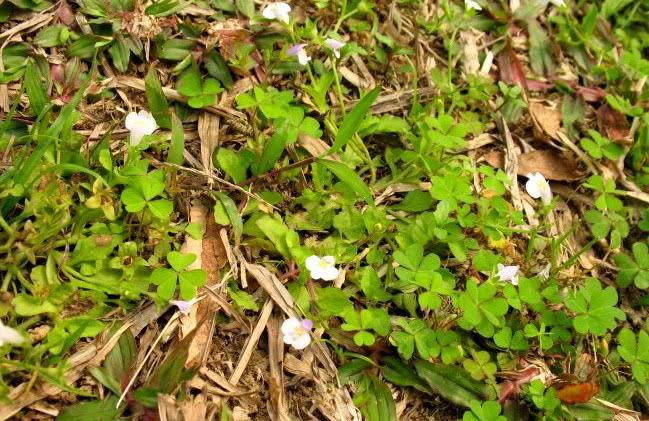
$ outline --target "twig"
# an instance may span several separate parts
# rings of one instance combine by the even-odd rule
[[[142,369],[148,360],[148,359],[163,336],[174,321],[178,319],[180,313],[176,312],[172,316],[164,327],[159,334],[147,352],[144,358],[133,374],[132,372],[131,378],[125,388],[116,405],[116,408],[119,408],[119,406],[124,399],[130,389],[133,385],[139,373]]]
[[[247,366],[253,351],[258,344],[259,339],[264,330],[269,319],[274,305],[273,300],[268,299],[261,311],[256,325],[246,342],[244,349],[238,361],[235,369],[229,380],[231,384],[236,386]]]
[[[319,158],[316,157],[311,157],[278,169],[272,170],[264,174],[252,177],[238,184],[238,186],[246,186],[254,183],[257,181],[262,180],[266,178],[272,178],[283,172],[302,167],[310,164],[314,162]]]
[[[231,188],[239,191],[263,203],[271,208],[279,211],[280,209],[271,204],[256,194],[249,191],[241,187],[213,174],[210,174],[200,170],[192,168],[186,167],[176,164],[165,162],[163,162],[153,158],[150,159],[159,165],[169,166],[184,171],[199,175],[210,178],[218,182]]]

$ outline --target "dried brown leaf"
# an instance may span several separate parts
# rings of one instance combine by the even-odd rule
[[[553,138],[557,140],[557,132],[561,127],[562,115],[561,110],[547,107],[538,102],[531,102],[529,105],[529,110],[535,124],[535,128]]]
[[[532,172],[540,172],[545,178],[550,180],[565,181],[577,180],[581,178],[577,164],[572,158],[562,156],[557,152],[550,150],[538,150],[518,155],[518,163],[517,174],[524,176]],[[490,165],[497,168],[502,168],[504,165],[504,156],[502,151],[492,151],[481,157]]]
[[[597,115],[598,125],[600,132],[606,134],[607,137],[616,142],[624,144],[628,144],[632,143],[632,139],[629,138],[630,127],[627,118],[623,114],[618,111],[613,109],[609,104],[606,103],[597,109]]]

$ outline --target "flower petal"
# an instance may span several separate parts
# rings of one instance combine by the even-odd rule
[[[305,265],[307,269],[311,272],[318,269],[320,266],[320,257],[314,255],[308,256],[305,261]]]
[[[321,279],[327,281],[333,281],[337,279],[339,274],[339,269],[333,266],[329,266],[329,267],[321,269],[320,276]]]
[[[292,346],[296,349],[301,350],[305,348],[310,344],[311,340],[311,336],[307,333],[304,334],[297,337],[296,337],[292,344]]]
[[[25,341],[25,338],[16,330],[1,323],[0,321],[0,347],[6,343],[13,344],[19,344]]]
[[[323,256],[322,259],[324,261],[329,265],[333,266],[334,264],[335,266],[335,257],[333,256]]]
[[[298,319],[294,318],[289,318],[285,320],[284,321],[280,329],[283,335],[290,335],[294,334],[294,333],[297,328],[301,327],[301,323]]]

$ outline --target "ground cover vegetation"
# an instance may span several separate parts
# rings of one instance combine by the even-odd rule
[[[327,0],[279,2],[244,0],[9,0],[0,6],[0,419],[289,420],[295,419],[364,420],[640,420],[649,410],[649,298],[649,105],[649,3],[640,1],[515,0],[419,1]]]

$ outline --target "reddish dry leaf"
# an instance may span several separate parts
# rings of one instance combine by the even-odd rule
[[[501,377],[505,377],[509,379],[499,384],[500,390],[499,397],[499,402],[501,403],[505,402],[510,395],[516,395],[520,392],[521,388],[524,384],[528,383],[535,377],[541,373],[541,370],[535,366],[529,366],[521,371],[510,372],[501,374]]]
[[[527,153],[524,153],[518,156],[518,165],[517,174],[524,176],[532,172],[540,172],[548,180],[566,181],[576,180],[581,178],[576,161],[571,157],[563,156],[552,150],[538,150]],[[489,165],[498,168],[503,168],[504,164],[504,155],[502,151],[492,151],[482,156]]]
[[[501,80],[509,84],[519,84],[522,88],[527,88],[527,83],[522,64],[511,47],[509,46],[499,54],[498,59]]]
[[[62,0],[59,5],[59,7],[57,10],[57,14],[59,19],[64,25],[71,26],[75,22],[74,13],[71,8],[65,0]]]
[[[556,139],[557,137],[556,132],[561,128],[562,115],[560,110],[543,106],[541,103],[535,102],[529,103],[529,110],[538,129],[551,137]]]
[[[572,86],[575,90],[585,101],[590,102],[597,102],[602,100],[606,96],[606,92],[603,88],[594,87]]]
[[[592,382],[587,382],[585,383],[569,384],[557,389],[557,396],[563,403],[570,404],[585,403],[589,401],[599,392],[600,388],[599,384]]]
[[[629,134],[629,126],[627,118],[623,114],[618,111],[613,109],[607,102],[597,109],[597,117],[599,129],[601,133],[605,133],[608,138],[616,142],[625,144],[630,143]]]

